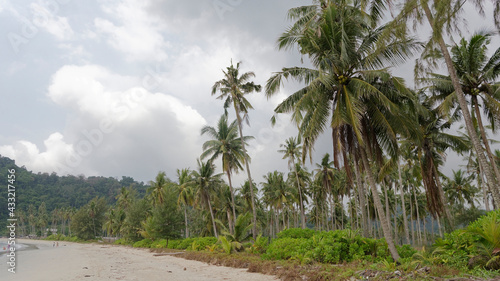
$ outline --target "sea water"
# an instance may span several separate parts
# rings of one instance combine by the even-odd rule
[[[8,252],[8,245],[6,241],[0,241],[0,257]],[[17,251],[25,249],[27,246],[23,244],[20,244],[16,243],[15,245],[11,245],[11,247],[15,247],[16,252]]]

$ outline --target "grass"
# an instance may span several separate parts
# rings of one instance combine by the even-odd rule
[[[380,263],[373,263],[365,261],[358,261],[334,265],[313,262],[308,264],[303,264],[298,260],[264,260],[257,254],[244,253],[244,252],[229,254],[219,252],[197,251],[185,251],[184,253],[174,256],[176,257],[204,262],[209,264],[237,268],[247,268],[249,272],[255,272],[270,275],[274,275],[285,281],[305,280],[312,281],[335,280],[448,280],[445,278],[452,278],[463,277],[469,279],[470,276],[463,276],[459,270],[451,267],[441,266],[430,266],[422,267],[405,265],[405,264],[399,266]],[[177,250],[161,249],[154,249],[153,252],[171,252]],[[480,278],[470,280],[481,280]]]

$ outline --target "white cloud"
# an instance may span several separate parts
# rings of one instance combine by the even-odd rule
[[[74,34],[73,30],[70,25],[66,17],[57,16],[56,14],[59,8],[56,10],[50,11],[47,6],[40,3],[31,3],[30,6],[31,11],[33,14],[33,22],[36,26],[40,27],[57,38],[59,40],[68,40],[72,38]],[[55,7],[59,7],[57,4]]]
[[[161,22],[145,12],[146,5],[144,1],[134,0],[126,0],[128,1],[114,2],[110,5],[103,6],[103,10],[109,15],[117,19],[118,25],[107,19],[97,18],[94,21],[97,32],[106,37],[108,42],[112,47],[126,55],[126,57],[129,61],[156,60],[165,60],[168,56],[165,50],[169,47],[169,43],[165,41],[161,33]]]
[[[200,128],[207,123],[198,112],[175,97],[159,93],[153,93],[140,86],[130,87],[131,81],[141,81],[136,78],[117,75],[102,67],[94,65],[85,66],[64,66],[54,74],[47,95],[52,101],[68,111],[71,116],[63,133],[54,133],[45,140],[43,149],[28,141],[19,141],[13,145],[0,146],[0,154],[15,159],[17,163],[35,171],[79,174],[132,175],[140,178],[147,174],[153,176],[160,168],[173,174],[176,168],[191,165],[200,153]]]

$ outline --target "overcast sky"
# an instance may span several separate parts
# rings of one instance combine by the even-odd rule
[[[14,1],[0,0],[0,93],[2,100],[0,104],[0,154],[14,159],[16,164],[37,172],[110,176],[114,177],[131,176],[140,181],[151,181],[159,171],[164,171],[174,180],[176,168],[197,168],[196,160],[202,152],[201,145],[208,138],[199,134],[203,125],[214,126],[223,112],[223,102],[210,95],[213,83],[223,78],[222,70],[232,62],[242,61],[241,71],[255,71],[255,82],[264,86],[271,74],[285,66],[301,65],[301,56],[296,52],[278,52],[275,41],[290,23],[285,19],[288,8],[312,3],[308,1],[228,0],[182,1],[160,0],[104,0],[90,1],[60,0],[40,1],[18,0]],[[286,138],[296,135],[296,131],[284,115],[273,128],[269,121],[277,104],[297,88],[288,84],[279,94],[268,101],[263,93],[254,93],[247,97],[256,109],[249,113],[251,125],[244,128],[244,134],[254,136],[255,140],[250,142],[249,152],[252,158],[251,169],[256,182],[261,182],[263,174],[274,170],[287,171],[287,163],[277,151]],[[315,160],[319,161],[323,154],[331,151],[331,145],[325,136],[316,147]],[[412,77],[411,65],[398,70],[398,76]],[[482,20],[473,23],[492,29],[492,21]],[[241,172],[234,183],[239,186],[242,182],[245,174]]]

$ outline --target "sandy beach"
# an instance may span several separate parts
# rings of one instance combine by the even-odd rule
[[[5,255],[1,257],[0,280],[4,281],[53,281],[62,280],[66,281],[75,280],[128,280],[133,281],[152,280],[169,280],[190,281],[233,280],[244,281],[257,280],[261,281],[278,280],[276,277],[257,273],[250,273],[243,269],[239,269],[217,266],[170,256],[156,256],[148,250],[101,244],[82,244],[59,241],[59,247],[53,247],[52,241],[27,240],[17,239],[17,243],[35,246],[39,249],[20,251],[16,252],[16,274],[8,272],[7,258]],[[5,242],[5,239],[0,239],[0,242]]]

